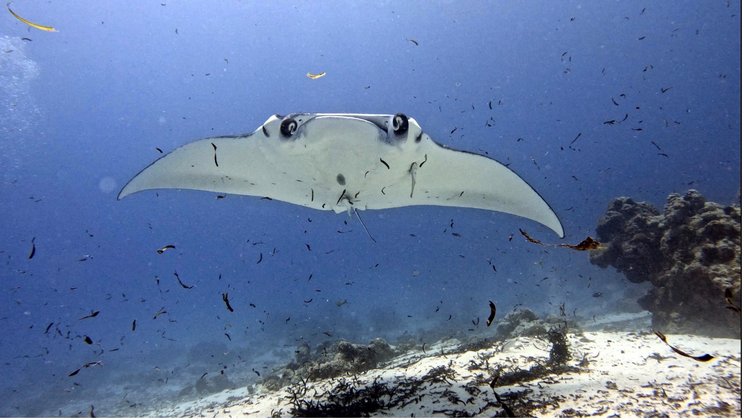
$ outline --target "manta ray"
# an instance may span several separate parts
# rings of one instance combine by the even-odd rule
[[[336,213],[424,205],[476,208],[507,213],[529,219],[544,225],[563,238],[564,230],[556,214],[541,196],[526,182],[506,166],[486,156],[450,148],[435,142],[414,119],[403,114],[362,114],[297,113],[284,116],[274,115],[251,134],[215,137],[194,141],[176,149],[160,158],[131,179],[118,194],[119,199],[140,191],[155,189],[189,189],[269,198],[319,210],[332,210]]]

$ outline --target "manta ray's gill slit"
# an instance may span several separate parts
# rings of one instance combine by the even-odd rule
[[[220,167],[219,166],[217,158],[217,146],[212,142],[211,144],[214,150],[214,162],[216,167]]]
[[[390,169],[390,165],[384,160],[381,158],[379,159],[382,164],[383,164],[388,168],[386,169]]]
[[[315,201],[314,200],[314,189],[311,188],[311,202]]]

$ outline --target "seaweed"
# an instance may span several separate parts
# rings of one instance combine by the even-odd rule
[[[309,399],[303,398],[308,390],[306,381],[289,388],[289,397],[291,405],[290,414],[295,417],[368,417],[372,414],[398,406],[403,407],[413,400],[423,381],[411,380],[398,381],[392,388],[385,383],[379,382],[377,377],[371,384],[364,386],[363,382],[350,381],[345,378],[338,378],[331,389],[313,397],[322,399]]]

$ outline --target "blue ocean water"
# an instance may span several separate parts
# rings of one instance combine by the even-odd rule
[[[731,203],[741,201],[741,11],[739,2],[716,1],[532,2],[181,2],[14,2],[10,7],[21,16],[59,31],[47,32],[31,28],[7,13],[0,13],[0,223],[1,357],[0,416],[71,415],[95,403],[101,415],[139,404],[125,396],[139,387],[166,394],[170,377],[228,370],[234,377],[253,380],[275,360],[291,358],[296,345],[340,337],[356,341],[484,333],[488,299],[496,302],[502,314],[520,305],[544,314],[565,311],[585,318],[615,310],[643,292],[619,274],[590,265],[587,254],[534,246],[518,235],[521,228],[548,242],[558,241],[548,228],[518,217],[481,210],[444,207],[410,207],[360,213],[376,242],[371,241],[355,217],[250,197],[191,191],[144,192],[117,202],[116,194],[132,176],[166,152],[197,138],[253,132],[271,115],[297,112],[404,113],[415,118],[433,139],[450,147],[484,154],[506,164],[535,188],[559,215],[571,244],[591,235],[611,199],[626,195],[662,206],[668,194],[695,188],[712,201]],[[228,293],[234,312],[227,311],[221,294]],[[176,247],[161,254],[155,251],[168,243]],[[193,289],[180,288],[175,274]],[[315,81],[307,73],[328,73]]]

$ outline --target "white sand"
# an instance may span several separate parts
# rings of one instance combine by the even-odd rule
[[[579,335],[568,334],[572,358],[567,364],[578,369],[574,372],[556,374],[511,386],[497,386],[496,391],[517,415],[528,413],[538,416],[620,416],[661,417],[716,416],[741,417],[741,340],[719,339],[686,335],[667,335],[669,343],[693,355],[708,353],[716,357],[708,362],[700,362],[678,355],[651,333],[605,332],[587,332]],[[399,387],[402,401],[393,408],[372,412],[374,416],[416,417],[447,416],[466,413],[479,416],[492,416],[502,411],[489,384],[499,366],[503,376],[518,369],[526,369],[546,362],[552,344],[542,339],[519,337],[484,350],[447,354],[455,349],[459,343],[453,340],[426,347],[426,352],[413,351],[396,358],[385,366],[346,379],[358,389],[368,386],[375,380],[391,388],[402,381],[420,379],[434,368],[452,368],[445,382],[424,381],[413,395],[403,397],[404,386]],[[250,393],[244,388],[224,392],[205,398],[149,413],[150,416],[269,417],[273,415],[290,416],[292,407],[287,386],[276,392],[262,392],[260,387]],[[304,399],[318,401],[323,397],[314,398],[338,384],[339,378],[307,383]],[[506,394],[517,391],[525,393],[520,398],[505,400]],[[534,408],[524,412],[526,406]]]

